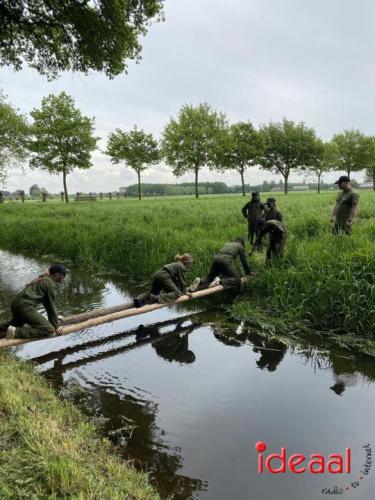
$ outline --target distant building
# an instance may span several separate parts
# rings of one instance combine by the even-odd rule
[[[290,190],[297,191],[309,191],[309,186],[305,184],[295,184],[290,186]]]

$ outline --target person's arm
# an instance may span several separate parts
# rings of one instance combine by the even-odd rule
[[[282,214],[279,210],[278,215],[278,219],[281,223],[282,221]]]
[[[358,212],[359,204],[359,196],[354,194],[352,202],[352,206],[349,218],[347,221],[347,225],[350,227],[352,225],[355,218]]]
[[[245,218],[248,218],[247,213],[247,211],[249,203],[247,203],[243,206],[242,211],[242,213]]]
[[[54,326],[56,330],[59,328],[58,316],[57,311],[55,305],[55,291],[53,285],[47,281],[43,283],[44,289],[43,305],[46,311],[49,322]]]
[[[336,199],[336,203],[334,207],[332,212],[330,221],[331,223],[335,223],[336,221],[336,212],[337,204],[340,194],[339,194]]]
[[[251,271],[246,257],[245,250],[242,246],[239,252],[239,255],[242,266],[246,275],[249,275]]]

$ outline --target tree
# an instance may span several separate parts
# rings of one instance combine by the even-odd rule
[[[137,172],[138,180],[138,196],[140,201],[142,197],[141,186],[141,172],[159,161],[159,154],[158,145],[152,134],[148,134],[134,126],[134,128],[128,132],[117,129],[113,132],[109,134],[107,149],[105,153],[111,157],[112,163],[117,164],[123,162],[129,167]]]
[[[350,178],[350,172],[364,170],[367,166],[367,157],[368,153],[367,149],[368,145],[365,135],[358,130],[351,129],[353,130],[347,130],[333,136],[332,141],[337,147],[336,170],[344,170]]]
[[[240,122],[230,126],[220,135],[218,143],[217,152],[218,158],[216,162],[219,170],[234,169],[239,173],[241,178],[242,193],[245,197],[245,190],[244,173],[246,168],[255,165],[264,148],[262,137],[255,129],[250,122]]]
[[[198,177],[199,171],[203,166],[215,167],[217,158],[216,151],[219,138],[226,126],[226,120],[223,114],[212,110],[210,106],[205,102],[196,107],[189,105],[185,105],[181,108],[177,119],[171,119],[164,129],[162,143],[162,153],[167,163],[172,166],[174,175],[180,176],[188,172],[193,171],[195,175],[195,193],[197,199],[199,195],[198,188]]]
[[[7,172],[9,167],[18,163],[26,160],[28,153],[27,148],[28,124],[26,118],[8,102],[6,97],[0,90],[0,183],[4,184],[7,176]]]
[[[375,137],[373,136],[367,136],[365,140],[366,142],[367,159],[366,164],[367,162],[366,169],[366,175],[373,180],[373,189],[375,192]]]
[[[260,133],[264,141],[265,148],[263,153],[259,159],[259,163],[264,169],[269,170],[282,175],[284,179],[284,191],[286,195],[288,191],[288,179],[292,170],[305,169],[315,164],[319,149],[314,129],[306,127],[302,122],[297,124],[284,118],[282,122],[270,123],[264,126],[260,129]]]
[[[120,74],[126,69],[126,59],[134,59],[139,62],[141,46],[138,40],[140,36],[146,34],[148,25],[155,19],[160,18],[163,0],[94,0],[1,0],[0,5],[0,64],[12,66],[15,70],[20,70],[24,61],[49,78],[55,78],[60,72],[69,70],[87,73],[91,70],[102,71],[110,77]]]
[[[325,143],[319,139],[317,139],[317,148],[318,153],[316,157],[315,163],[310,166],[309,170],[317,175],[317,191],[320,195],[321,185],[321,178],[324,173],[328,171],[332,170],[336,168],[337,151],[337,147],[333,142]]]
[[[41,189],[36,183],[29,188],[29,191],[30,197],[35,198],[39,197],[41,193]]]
[[[41,108],[32,110],[31,115],[34,120],[32,127],[32,139],[29,146],[32,153],[30,164],[31,168],[40,168],[47,171],[51,174],[62,174],[65,199],[67,204],[69,200],[66,178],[68,174],[76,168],[87,169],[91,167],[91,152],[95,149],[98,138],[93,136],[94,128],[94,119],[83,116],[80,111],[75,107],[73,99],[64,92],[56,96],[52,95],[43,98]]]

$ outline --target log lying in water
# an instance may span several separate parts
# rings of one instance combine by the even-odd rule
[[[191,296],[185,295],[181,296],[175,301],[162,304],[157,303],[141,307],[122,310],[105,315],[85,320],[85,321],[75,324],[64,326],[62,335],[66,335],[83,330],[84,330],[103,324],[126,318],[151,312],[158,309],[185,302],[190,300],[199,298],[222,292],[224,289],[222,285],[219,285],[214,287],[198,291],[191,294]],[[9,339],[0,340],[0,348],[11,347],[42,340],[46,340],[45,336],[44,338],[30,339]],[[248,281],[250,277],[241,278],[243,283]]]
[[[65,316],[64,320],[61,326],[74,324],[82,322],[96,317],[103,316],[113,313],[133,308],[134,306],[133,301],[127,303],[109,307],[98,308],[87,312],[66,317]]]

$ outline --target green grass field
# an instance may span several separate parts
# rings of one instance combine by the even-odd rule
[[[49,253],[93,271],[104,268],[124,273],[129,278],[142,281],[163,264],[173,260],[175,253],[190,252],[196,260],[190,277],[205,274],[215,253],[224,242],[247,232],[247,224],[240,211],[246,199],[238,195],[204,196],[198,200],[191,197],[161,198],[150,198],[142,200],[116,200],[91,203],[71,203],[67,205],[60,202],[34,203],[7,203],[0,207],[1,247],[24,252],[29,251],[38,257]],[[288,234],[286,253],[282,266],[264,269],[264,254],[257,255],[250,262],[260,273],[234,308],[238,317],[251,316],[255,310],[263,309],[268,317],[290,321],[301,321],[317,329],[342,331],[372,338],[375,334],[375,218],[375,192],[362,192],[359,216],[355,223],[352,237],[332,236],[329,220],[337,192],[331,191],[318,195],[314,193],[291,193],[287,196],[277,193],[278,208],[282,211]]]

